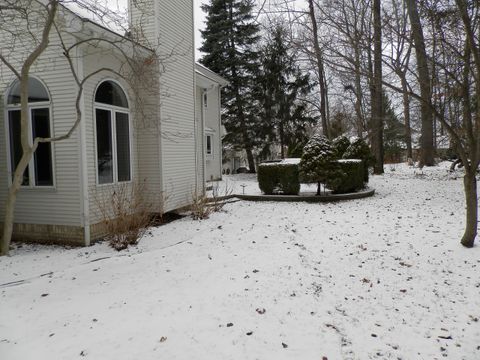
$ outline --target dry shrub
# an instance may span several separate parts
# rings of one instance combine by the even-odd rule
[[[211,214],[222,210],[225,204],[225,200],[229,198],[233,192],[233,188],[230,187],[228,183],[226,183],[225,188],[219,191],[218,182],[213,186],[212,195],[210,198],[203,194],[200,195],[195,191],[192,196],[192,203],[190,209],[193,219],[198,220],[208,219]]]
[[[107,234],[105,238],[113,248],[119,251],[127,248],[128,246],[137,244],[148,228],[152,223],[153,203],[149,199],[145,183],[117,184],[113,186],[113,191],[95,198],[102,216],[102,220]]]
[[[199,195],[195,191],[192,196],[192,202],[190,206],[190,209],[193,219],[198,220],[208,219],[210,215],[213,211],[213,207],[209,206],[209,199],[203,194]]]

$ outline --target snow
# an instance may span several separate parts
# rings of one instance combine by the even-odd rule
[[[128,28],[128,6],[127,1],[123,0],[77,0],[73,1],[66,1],[61,3],[72,12],[82,18],[87,19],[120,35],[123,35]]]
[[[357,159],[339,159],[341,160],[336,160],[340,163],[359,163],[363,160]]]
[[[123,252],[115,252],[105,244],[73,249],[51,246],[27,245],[17,246],[10,257],[0,259],[0,358],[9,360],[22,359],[298,359],[471,359],[479,359],[480,313],[479,245],[467,250],[459,244],[464,222],[464,205],[461,174],[448,174],[448,164],[422,170],[402,165],[386,165],[386,175],[372,176],[370,185],[377,190],[375,197],[336,203],[233,202],[204,222],[185,218],[151,230],[137,246]],[[246,175],[225,177],[239,190],[256,191],[254,177]]]
[[[260,163],[259,166],[268,166],[289,165],[294,164],[292,165],[297,165],[300,163],[301,159],[299,158],[284,158],[286,159],[276,160]]]

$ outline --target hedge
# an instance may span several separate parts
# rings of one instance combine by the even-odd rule
[[[364,173],[364,183],[368,183],[369,179],[369,175],[368,168],[374,164],[374,158],[371,152],[369,147],[365,141],[365,140],[359,138],[353,141],[350,146],[346,149],[343,155],[343,159],[359,159],[363,161],[364,167],[363,169]]]
[[[257,177],[260,188],[264,194],[271,195],[276,193],[280,193],[286,195],[296,195],[299,193],[300,189],[299,175],[298,164],[284,163],[268,163],[258,165],[258,172]]]
[[[344,160],[338,160],[338,164],[341,170],[342,175],[338,177],[329,179],[327,180],[326,185],[327,187],[337,194],[349,193],[357,191],[364,187],[364,164],[362,160],[356,159],[346,159]]]

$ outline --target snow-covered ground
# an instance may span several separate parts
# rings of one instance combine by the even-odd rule
[[[461,178],[448,174],[444,163],[438,168],[418,170],[402,165],[386,166],[387,174],[372,177],[370,185],[376,189],[375,197],[336,203],[310,203],[234,202],[202,222],[185,218],[151,230],[137,247],[118,253],[102,244],[80,249],[25,245],[17,247],[9,258],[0,258],[0,360],[49,359],[209,359],[300,359],[304,360],[371,359],[480,359],[480,246],[465,250],[459,243],[463,228],[464,204]],[[227,178],[239,190],[258,191],[250,176],[232,176]]]

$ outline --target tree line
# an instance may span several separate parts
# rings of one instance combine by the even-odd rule
[[[476,1],[456,0],[307,0],[303,1],[285,0],[211,0],[202,6],[207,15],[201,50],[204,54],[200,61],[229,80],[230,84],[224,90],[224,122],[228,132],[226,144],[246,151],[250,171],[255,169],[254,153],[264,159],[274,144],[280,147],[281,156],[297,152],[316,129],[329,139],[343,134],[354,135],[367,140],[375,158],[374,173],[383,174],[385,157],[400,151],[408,159],[418,158],[419,167],[434,165],[437,147],[447,148],[460,159],[465,169],[464,185],[467,211],[467,225],[461,243],[471,248],[477,233],[477,196],[476,173],[480,160],[480,3]]]

